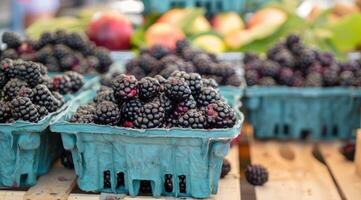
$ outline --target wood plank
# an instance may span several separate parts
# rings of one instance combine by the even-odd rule
[[[330,170],[338,185],[346,199],[351,200],[359,200],[361,197],[361,177],[356,175],[356,168],[354,163],[350,161],[347,161],[339,151],[340,143],[324,143],[319,145],[319,148]]]
[[[314,158],[312,154],[312,145],[293,142],[282,142],[268,141],[264,142],[256,141],[251,141],[251,160],[253,164],[262,164],[269,170],[269,182],[264,186],[255,188],[257,200],[287,200],[291,198],[294,199],[313,199],[318,200],[322,199],[333,200],[341,199],[339,194],[330,174],[329,173],[327,167]]]
[[[230,161],[232,167],[230,172],[225,178],[220,180],[218,194],[208,199],[217,200],[241,200],[240,185],[240,176],[239,159],[239,155],[238,146],[234,146],[230,151],[226,158]],[[75,194],[70,194],[68,200],[99,200],[101,195]],[[155,197],[138,197],[135,199],[144,200],[151,200]],[[133,200],[136,198],[128,197],[124,197],[123,200]],[[166,197],[158,199],[168,199],[166,200],[175,199],[179,199],[177,198]],[[182,198],[182,200],[188,199],[189,200],[193,198]]]
[[[24,200],[67,200],[70,193],[75,185],[76,179],[75,174],[73,170],[69,170],[62,167],[55,167],[47,174],[39,178],[37,184],[29,189],[24,196]]]
[[[23,200],[23,199],[25,192],[26,191],[15,191],[5,190],[1,190],[0,193],[0,200]]]
[[[361,177],[361,129],[359,129],[357,130],[356,147],[355,158],[356,172],[359,177]]]

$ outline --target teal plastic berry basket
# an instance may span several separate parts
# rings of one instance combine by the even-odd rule
[[[300,88],[278,87],[251,87],[245,89],[243,101],[247,111],[248,119],[254,127],[255,137],[263,139],[271,138],[288,139],[297,139],[309,137],[315,140],[328,139],[347,139],[353,136],[353,132],[360,127],[360,121],[361,117],[360,113],[361,105],[361,89],[336,87],[334,88]]]
[[[17,121],[13,123],[0,123],[0,150],[2,154],[0,157],[0,186],[11,187],[27,187],[35,184],[38,176],[42,175],[48,172],[51,165],[61,152],[62,148],[60,135],[51,133],[49,129],[50,124],[56,115],[62,112],[67,107],[68,103],[57,111],[50,114],[40,121],[36,123],[32,123],[23,121]],[[92,88],[100,79],[96,77],[86,77],[84,86],[75,94],[65,96],[65,100],[68,102],[87,89]]]
[[[229,11],[241,12],[243,10],[244,6],[244,0],[165,0],[160,3],[159,1],[153,0],[143,0],[145,13],[154,12],[159,13],[163,13],[173,8],[189,8],[200,7],[205,9],[210,13],[215,13]]]
[[[242,96],[244,91],[243,91],[244,89],[240,87],[228,86],[219,86],[220,93],[222,97],[224,97],[227,102],[233,107],[236,108],[238,103],[240,100]]]
[[[153,196],[168,196],[205,198],[217,192],[223,158],[229,151],[231,140],[239,135],[243,117],[239,113],[239,120],[233,128],[208,130],[182,129],[183,128],[165,129],[158,128],[146,130],[91,124],[77,124],[68,122],[69,118],[75,113],[78,107],[92,100],[95,95],[95,91],[88,91],[72,101],[71,105],[59,116],[55,123],[51,125],[51,131],[61,133],[64,149],[71,150],[80,189],[87,191],[119,193],[123,193],[135,196],[139,194],[140,185],[145,182],[150,183]],[[171,181],[172,188],[165,189],[165,180]]]

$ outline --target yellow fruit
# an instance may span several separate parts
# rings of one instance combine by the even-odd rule
[[[225,51],[226,49],[224,42],[218,37],[214,35],[202,35],[193,40],[192,44],[197,47],[202,49],[208,52],[215,53],[221,53]]]
[[[225,12],[227,13],[223,13],[219,14],[213,18],[212,23],[213,29],[217,32],[225,36],[225,35],[229,34],[234,31],[243,29],[244,27],[244,23],[241,18],[237,13],[233,12]]]
[[[225,42],[227,47],[234,50],[237,50],[246,45],[254,41],[254,39],[252,31],[248,30],[238,30],[240,31],[236,31],[229,34],[225,37]]]
[[[193,35],[210,31],[211,30],[211,26],[210,24],[204,16],[198,16],[191,25],[186,31],[189,34]]]

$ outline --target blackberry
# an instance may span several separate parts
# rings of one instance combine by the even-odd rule
[[[89,69],[98,69],[100,67],[100,63],[99,59],[95,56],[87,56],[86,59],[87,64]]]
[[[199,74],[195,73],[189,73],[189,74],[183,71],[177,71],[172,74],[173,77],[183,78],[186,82],[191,90],[192,94],[194,95],[198,95],[202,87],[202,78]]]
[[[167,55],[170,53],[170,50],[166,48],[161,46],[162,45],[155,45],[153,46],[149,49],[149,51],[150,55],[155,58],[158,59],[158,60]]]
[[[183,40],[178,40],[176,43],[176,52],[179,54],[181,54],[185,48],[189,48],[191,46],[190,42],[186,39],[181,39]]]
[[[257,71],[255,70],[247,70],[245,73],[245,77],[247,85],[249,86],[253,86],[257,84],[259,80],[260,77]]]
[[[354,161],[355,155],[355,144],[353,143],[348,143],[344,145],[340,148],[341,155],[342,153],[343,155],[346,159],[350,161]]]
[[[71,117],[70,122],[77,123],[93,123],[94,121],[95,107],[94,107],[90,105],[86,105],[84,106],[80,106],[75,114]]]
[[[66,46],[62,44],[58,44],[54,46],[53,51],[53,56],[57,58],[57,59],[61,59],[68,55],[72,53],[70,49]]]
[[[185,128],[200,129],[204,129],[206,126],[206,118],[203,113],[197,110],[193,109],[187,112],[182,116],[179,118],[178,123],[179,126]]]
[[[181,116],[187,112],[192,109],[196,109],[197,105],[197,103],[193,97],[194,96],[190,96],[187,100],[181,102],[175,105],[174,110],[174,114],[177,116]]]
[[[228,78],[228,77],[233,75],[237,73],[235,68],[229,63],[221,62],[223,63],[217,63],[214,68],[212,72],[213,75],[219,76],[223,78]]]
[[[165,111],[166,116],[167,115],[169,115],[173,110],[174,106],[172,101],[163,93],[159,96],[159,102],[162,108],[163,107]],[[188,105],[190,104],[185,104]]]
[[[146,74],[150,73],[156,69],[159,65],[159,61],[153,57],[147,54],[143,55],[142,55],[138,58],[137,59],[137,65],[143,69]],[[132,64],[134,67],[135,61],[133,61],[133,63],[129,63]],[[129,69],[129,66],[128,67]]]
[[[267,58],[272,60],[273,57],[279,52],[283,49],[285,49],[285,45],[282,43],[278,43],[272,47],[269,50],[268,48],[267,54]]]
[[[114,91],[115,96],[121,101],[132,99],[134,99],[138,94],[137,87],[138,83],[137,79],[133,76],[131,75],[127,75],[121,74],[114,79],[112,83],[112,88]]]
[[[316,72],[312,73],[311,73],[306,76],[305,82],[305,86],[308,87],[322,87],[323,83],[323,79],[321,74]]]
[[[294,71],[293,73],[292,69],[288,68],[282,68],[280,72],[279,79],[280,84],[283,85],[291,86],[293,85],[294,77]]]
[[[34,86],[38,84],[41,80],[42,72],[41,66],[39,66],[43,64],[33,62],[31,61],[26,61],[20,62],[22,61],[18,61],[14,63],[14,64],[17,71],[17,75],[16,77],[21,79],[27,82],[29,85]]]
[[[6,44],[7,46],[7,48],[11,48],[14,49],[18,48],[21,44],[22,41],[21,40],[20,36],[13,32],[4,32],[2,36],[2,42]]]
[[[220,177],[223,178],[231,171],[231,166],[230,162],[226,159],[223,160],[223,161],[221,173]]]
[[[49,44],[53,44],[54,40],[54,37],[52,33],[48,32],[43,32],[40,37],[38,41],[35,46],[36,49],[40,49],[46,45]]]
[[[244,55],[243,60],[244,64],[247,64],[256,60],[260,60],[259,59],[258,55],[254,53],[246,52]]]
[[[71,92],[73,93],[78,91],[83,87],[84,83],[84,79],[82,75],[76,72],[70,71],[66,72],[65,71],[65,76],[68,76],[70,78],[71,86]]]
[[[205,112],[207,120],[207,124],[208,128],[230,128],[234,126],[236,122],[236,115],[234,110],[226,103],[222,101],[217,101],[214,103],[210,104],[205,108]]]
[[[292,49],[292,46],[293,48],[295,44],[299,44],[301,41],[300,37],[299,36],[294,34],[290,34],[286,39],[285,43],[287,47],[287,48]]]
[[[52,93],[54,97],[58,100],[59,106],[57,107],[60,107],[65,104],[65,100],[63,96],[58,92],[54,92],[54,90]]]
[[[84,47],[80,50],[83,55],[86,56],[91,56],[95,54],[95,51],[97,47],[96,46],[94,43],[89,42],[87,43],[86,43]]]
[[[59,92],[61,94],[66,94],[72,91],[72,86],[71,81],[69,77],[64,75],[57,75],[52,78],[52,89],[55,91]]]
[[[55,112],[59,108],[61,103],[59,101],[56,97],[54,97],[50,90],[44,85],[40,84],[41,85],[37,85],[33,90],[33,98],[32,98],[34,103],[41,106],[46,108],[49,112]]]
[[[198,56],[194,58],[193,59],[193,63],[196,68],[196,70],[199,74],[206,75],[212,75],[212,72],[215,67],[215,65],[206,54],[203,54]]]
[[[273,86],[277,85],[276,81],[271,77],[262,77],[259,81],[259,85],[266,86]]]
[[[351,72],[353,71],[345,71],[341,72],[339,79],[340,77],[340,85],[343,86],[352,86],[355,82],[355,77],[353,73]]]
[[[35,105],[39,115],[39,120],[43,119],[43,118],[49,114],[49,111],[44,107],[37,105]]]
[[[266,168],[260,165],[248,165],[245,172],[245,176],[248,182],[253,185],[257,186],[261,186],[265,184],[268,180],[268,172]]]
[[[96,56],[97,57],[99,61],[99,65],[97,69],[96,67],[96,71],[100,73],[104,73],[108,71],[112,62],[112,58],[111,60],[110,54],[108,50],[103,48],[97,48],[95,51],[94,56]]]
[[[297,74],[297,72],[294,73],[295,75],[292,82],[292,86],[295,87],[301,87],[305,85],[304,81],[305,82],[304,78],[301,74]]]
[[[65,44],[69,47],[73,49],[79,50],[83,49],[86,45],[86,41],[84,39],[79,33],[74,32],[66,35]]]
[[[193,49],[189,47],[187,47],[183,49],[181,57],[186,61],[193,61],[194,58],[199,57],[199,55],[203,55],[204,53],[202,51]]]
[[[315,63],[317,59],[317,55],[314,50],[308,49],[304,49],[306,50],[303,50],[297,59],[296,64],[296,66],[300,69],[306,69],[314,63]]]
[[[139,98],[144,101],[149,101],[153,98],[159,95],[160,90],[160,86],[159,82],[155,79],[150,77],[146,77],[144,78],[143,78],[138,82]]]
[[[203,87],[210,87],[216,89],[218,89],[218,83],[213,79],[204,78],[202,79]]]
[[[322,52],[324,53],[319,53],[318,56],[318,60],[322,66],[331,66],[335,62],[333,54],[328,52]]]
[[[250,63],[245,64],[245,70],[253,70],[260,71],[262,69],[264,62],[264,60],[258,59],[256,60],[248,62]]]
[[[8,103],[4,101],[0,101],[0,123],[5,123],[11,116],[11,111]]]
[[[213,88],[209,87],[203,87],[200,92],[196,100],[198,105],[198,106],[202,107],[203,106],[207,106],[212,103],[219,101],[221,98],[217,90]]]
[[[99,124],[110,125],[114,126],[118,124],[120,120],[120,112],[118,107],[115,103],[108,101],[104,101],[97,104],[94,118],[95,123]]]
[[[160,75],[156,75],[154,78],[158,81],[160,85],[161,91],[164,91],[164,84],[166,83],[166,79],[162,76]]]
[[[10,100],[16,97],[19,90],[23,87],[27,87],[28,85],[27,83],[19,79],[15,78],[8,81],[7,83],[3,88],[4,95],[6,99]]]
[[[168,78],[166,83],[165,84],[165,92],[168,98],[169,98],[173,101],[178,102],[184,101],[184,100],[188,99],[191,94],[191,90],[185,80],[180,78],[175,77],[171,77],[169,78]]]
[[[261,71],[262,76],[266,76],[275,77],[273,78],[277,77],[281,69],[281,66],[276,62],[269,60],[265,60],[263,64],[260,71]]]
[[[61,164],[66,168],[69,169],[74,169],[74,165],[71,151],[67,150],[64,150],[61,156],[60,157]]]
[[[13,118],[14,117],[15,120],[20,120],[32,122],[36,122],[39,120],[39,116],[38,111],[36,107],[31,101],[28,97],[16,97],[11,101],[10,106]]]
[[[325,83],[326,86],[336,86],[338,84],[339,78],[337,71],[333,70],[330,68],[326,69],[325,70],[323,73],[323,79]]]
[[[19,56],[17,52],[13,49],[8,49],[4,50],[1,54],[1,60],[8,58],[11,59],[17,59]]]
[[[150,102],[145,104],[140,110],[140,114],[135,121],[135,127],[143,129],[153,128],[160,127],[162,124],[165,116],[165,112],[164,108],[160,105],[160,102],[154,101],[155,102]]]
[[[179,68],[176,64],[172,63],[168,63],[168,65],[167,63],[165,67],[164,65],[164,68],[159,72],[159,76],[160,75],[166,78],[169,78],[171,74],[175,71],[178,71],[179,69]]]
[[[238,87],[242,85],[242,81],[241,77],[237,74],[233,74],[235,75],[232,75],[226,78],[227,77],[224,77],[224,81],[223,81],[225,85],[228,85]]]
[[[31,88],[24,86],[23,86],[17,91],[16,96],[27,97],[31,99],[32,100],[34,95],[33,90]]]
[[[57,44],[65,44],[66,42],[67,33],[63,30],[57,30],[54,35],[54,43]]]
[[[285,49],[281,49],[281,50],[274,54],[270,59],[278,63],[283,67],[289,67],[291,68],[295,66],[295,60],[293,56],[289,50]]]
[[[46,63],[48,59],[48,58],[53,56],[53,51],[52,46],[48,45],[47,45],[36,52],[36,61],[43,63]]]
[[[66,55],[66,56],[59,60],[59,63],[61,71],[65,71],[72,70],[75,65],[79,63],[78,62],[75,56],[73,55]]]
[[[95,103],[99,103],[103,101],[110,101],[114,103],[117,103],[116,99],[115,99],[113,90],[107,90],[105,91],[104,91],[97,93],[96,98],[95,96],[94,101]]]
[[[133,127],[135,121],[140,114],[140,111],[144,104],[138,99],[134,99],[124,103],[121,107],[122,121],[123,119],[122,126],[125,127]]]

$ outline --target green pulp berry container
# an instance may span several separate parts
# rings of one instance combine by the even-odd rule
[[[61,134],[65,150],[71,150],[80,189],[87,191],[119,193],[124,193],[136,197],[139,193],[140,185],[145,182],[151,184],[152,195],[156,197],[167,196],[205,198],[217,192],[223,158],[228,153],[231,140],[239,135],[243,118],[240,113],[237,123],[233,128],[223,129],[204,130],[177,128],[167,129],[158,128],[145,130],[93,124],[79,124],[67,122],[80,105],[84,105],[92,100],[97,93],[94,91],[88,91],[72,101],[70,106],[63,112],[51,126],[51,130]],[[171,181],[172,189],[165,189],[166,176]]]

